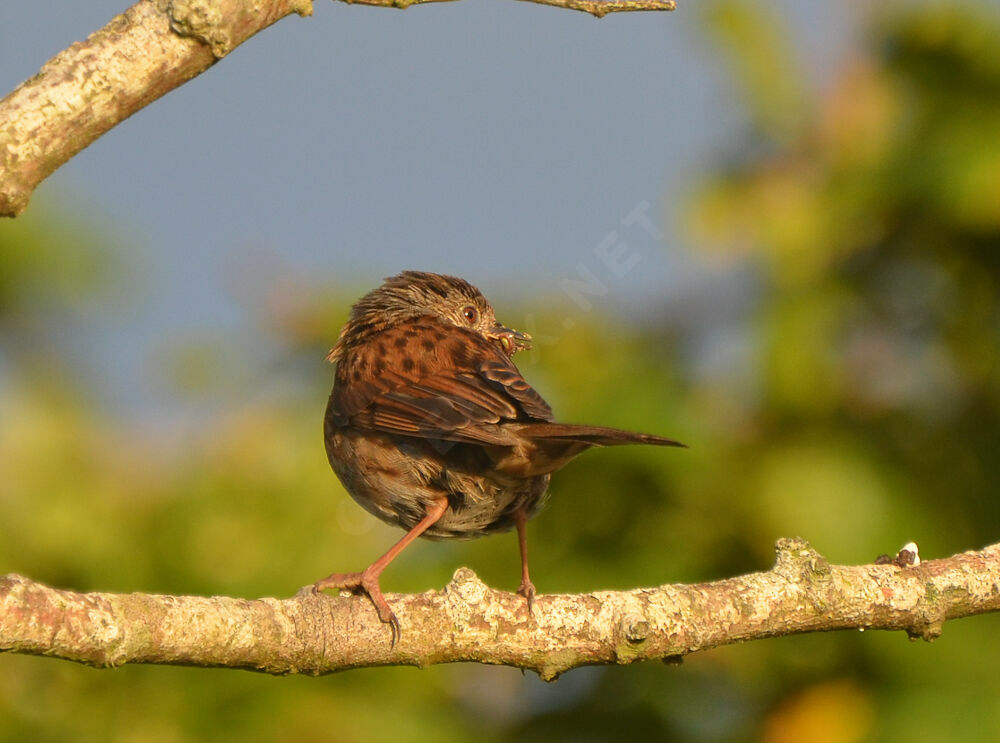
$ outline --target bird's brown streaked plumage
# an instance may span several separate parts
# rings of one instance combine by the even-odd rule
[[[332,467],[352,497],[373,515],[407,530],[406,536],[362,573],[333,574],[315,584],[314,589],[335,588],[365,591],[374,603],[381,620],[392,625],[394,643],[399,633],[398,621],[380,592],[379,575],[389,562],[415,537],[466,538],[517,528],[522,560],[522,579],[519,591],[532,604],[535,590],[528,573],[524,524],[543,503],[550,475],[588,447],[627,444],[683,446],[663,437],[603,427],[555,423],[550,407],[524,379],[510,357],[528,346],[529,336],[498,324],[491,306],[477,288],[460,278],[409,270],[391,278],[357,302],[328,358],[337,365],[324,423],[326,449]]]

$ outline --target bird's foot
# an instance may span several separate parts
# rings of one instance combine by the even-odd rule
[[[312,587],[313,593],[318,593],[326,589],[335,588],[342,591],[347,591],[354,595],[365,593],[372,602],[381,621],[389,625],[391,629],[391,647],[395,647],[401,632],[398,620],[385,599],[380,588],[378,574],[366,571],[351,573],[334,573],[314,583]]]
[[[524,578],[522,581],[517,591],[517,594],[523,596],[526,600],[529,615],[533,615],[533,611],[536,593],[536,589],[530,579]]]

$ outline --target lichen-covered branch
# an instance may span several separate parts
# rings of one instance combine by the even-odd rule
[[[99,666],[150,663],[241,668],[276,674],[322,674],[359,667],[471,661],[533,669],[547,680],[577,666],[674,658],[726,644],[806,632],[851,629],[903,630],[913,637],[936,638],[945,620],[1000,610],[1000,545],[902,568],[894,564],[851,566],[831,565],[802,540],[787,539],[777,542],[777,562],[772,570],[709,583],[573,595],[540,595],[530,616],[522,597],[488,588],[469,569],[459,569],[445,590],[413,595],[386,595],[402,624],[401,640],[391,647],[389,628],[381,623],[367,597],[314,595],[307,590],[285,600],[70,592],[51,588],[14,574],[0,579],[0,651],[47,655]]]
[[[52,58],[40,71],[0,101],[0,217],[18,216],[26,207],[35,188],[52,172],[119,122],[210,67],[248,38],[289,14],[311,15],[313,0],[141,0],[100,30]],[[611,12],[635,10],[673,10],[675,0],[528,0],[537,3],[585,11],[599,17]],[[405,8],[410,5],[441,0],[354,0],[365,4]]]
[[[290,13],[311,14],[311,0],[141,0],[84,41],[75,43],[45,64],[39,72],[0,101],[0,216],[15,216],[25,209],[31,194],[40,182],[70,158],[122,120],[197,75],[254,34]]]

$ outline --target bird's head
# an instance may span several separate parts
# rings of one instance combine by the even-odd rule
[[[346,344],[363,340],[373,334],[408,321],[427,317],[478,333],[492,342],[509,356],[521,350],[530,348],[530,335],[506,327],[497,321],[493,308],[478,289],[461,278],[419,271],[405,271],[384,281],[382,285],[365,295],[353,306],[349,320],[342,330],[338,342],[328,357],[332,362],[337,360]]]

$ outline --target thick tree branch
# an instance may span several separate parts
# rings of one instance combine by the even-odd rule
[[[0,216],[15,216],[25,209],[32,192],[44,178],[116,124],[203,71],[255,33],[290,13],[311,14],[311,0],[141,0],[84,41],[69,47],[45,64],[37,75],[24,82],[0,102]]]
[[[672,658],[726,644],[798,633],[844,629],[896,629],[930,641],[939,635],[945,620],[1000,610],[1000,545],[907,567],[892,565],[832,566],[803,540],[788,539],[777,542],[777,561],[773,570],[710,583],[575,595],[540,595],[530,617],[520,596],[487,588],[469,569],[459,569],[446,589],[417,595],[388,595],[402,626],[401,640],[391,648],[389,629],[380,622],[366,597],[312,595],[307,590],[288,600],[70,592],[54,589],[13,574],[0,579],[0,651],[54,656],[98,666],[150,663],[243,668],[278,674],[296,673],[321,674],[365,666],[473,661],[535,669],[546,680],[577,666]]]
[[[289,14],[311,15],[313,0],[141,0],[83,42],[74,44],[44,65],[38,74],[26,81],[0,101],[0,216],[14,217],[23,211],[38,184],[74,155],[124,119],[210,67],[248,38]],[[528,0],[537,3],[589,12],[598,17],[610,12],[636,10],[673,10],[675,0]],[[441,0],[356,0],[365,4],[404,8],[410,5]]]

